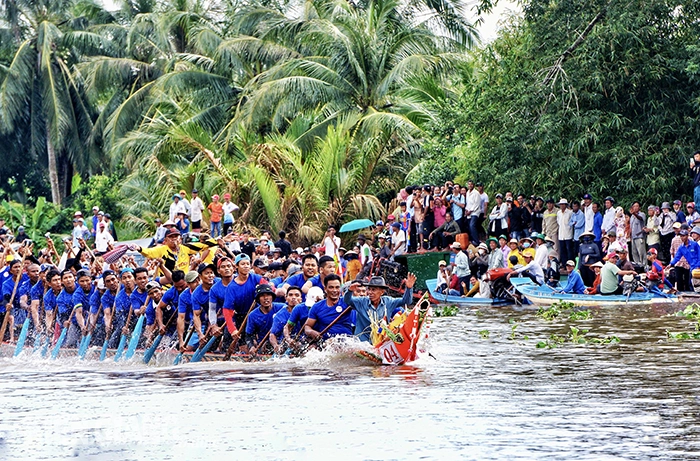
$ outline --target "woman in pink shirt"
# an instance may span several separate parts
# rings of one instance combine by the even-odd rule
[[[443,203],[442,198],[435,198],[433,205],[434,221],[435,229],[445,223],[446,206]]]

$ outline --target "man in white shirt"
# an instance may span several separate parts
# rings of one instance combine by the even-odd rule
[[[593,230],[594,220],[595,214],[593,211],[592,196],[587,193],[583,195],[582,204],[582,210],[584,213],[585,221],[584,232],[592,232]]]
[[[198,197],[198,190],[193,188],[192,193],[192,200],[190,204],[190,215],[191,227],[194,232],[200,232],[202,225],[201,221],[202,221],[203,212],[205,208],[201,198]]]
[[[470,242],[474,244],[475,246],[479,244],[478,221],[479,217],[482,212],[481,195],[474,187],[474,182],[470,180],[467,183],[467,188],[465,212],[466,218],[468,219],[468,223]]]
[[[558,233],[559,245],[559,255],[561,261],[567,261],[576,257],[574,254],[574,243],[573,245],[574,228],[570,225],[570,221],[573,211],[568,206],[568,201],[563,197],[558,204],[560,209],[557,213],[557,223],[559,227]]]
[[[391,233],[392,250],[390,254],[390,258],[393,262],[395,256],[403,255],[406,251],[406,235],[404,231],[402,231],[400,224],[396,222],[392,224],[392,235]]]
[[[323,242],[323,246],[325,247],[325,255],[334,258],[338,257],[338,250],[341,244],[341,239],[335,235],[336,231],[334,227],[329,226],[325,234]]]
[[[535,233],[531,236],[535,240],[536,244],[536,251],[535,255],[534,260],[538,265],[544,269],[548,265],[549,259],[549,249],[545,241],[545,237],[543,234]]]
[[[181,196],[178,194],[173,194],[173,203],[171,203],[169,210],[169,220],[174,222],[180,213],[188,214],[184,206],[181,201]]]
[[[185,209],[187,216],[191,218],[191,208],[190,203],[187,199],[185,190],[180,190],[179,194],[181,198],[181,202],[185,208]]]
[[[114,243],[114,239],[109,231],[106,227],[106,223],[101,221],[98,225],[98,230],[95,235],[95,247],[97,255],[101,255],[109,251],[109,245]]]
[[[615,201],[612,197],[609,196],[604,199],[604,205],[605,209],[603,215],[603,220],[601,228],[602,234],[605,235],[611,231],[616,231],[615,217],[616,217],[614,205]]]
[[[487,234],[484,229],[483,225],[487,216],[489,215],[489,199],[488,195],[484,191],[484,187],[482,183],[477,183],[476,186],[477,191],[480,193],[481,201],[481,210],[477,224],[478,230],[481,236],[485,237]]]
[[[458,287],[459,287],[460,295],[466,294],[465,289],[468,291],[470,283],[469,281],[471,273],[469,265],[469,258],[462,250],[460,242],[454,242],[451,246],[452,251],[455,253],[454,263],[452,269],[452,274],[458,277],[459,282]]]
[[[373,261],[372,251],[369,245],[366,241],[364,234],[359,234],[357,238],[357,243],[360,248],[359,259],[363,269],[366,263]]]
[[[514,271],[508,274],[508,279],[510,279],[513,274],[522,274],[522,275],[530,278],[531,280],[539,285],[543,285],[545,280],[544,276],[544,272],[542,268],[539,264],[534,261],[532,254],[526,252],[523,256],[526,264],[523,266],[518,268],[514,268]]]

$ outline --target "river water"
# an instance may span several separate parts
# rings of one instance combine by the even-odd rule
[[[693,321],[667,315],[673,308],[629,306],[594,308],[592,320],[572,321],[563,316],[548,323],[532,311],[513,308],[462,309],[456,317],[436,318],[430,329],[430,357],[425,355],[410,367],[377,367],[337,354],[316,353],[310,357],[253,364],[233,363],[203,363],[169,367],[148,367],[138,364],[97,363],[63,359],[53,362],[33,358],[0,359],[0,459],[77,459],[82,460],[203,459],[464,460],[589,460],[700,459],[699,341],[667,341],[665,329],[693,331]],[[561,344],[551,348],[536,348],[552,334],[564,336],[571,325],[590,330],[587,337],[619,336],[620,344]]]

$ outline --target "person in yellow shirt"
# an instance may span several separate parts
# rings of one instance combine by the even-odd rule
[[[216,252],[209,249],[218,243],[212,239],[208,239],[203,242],[192,242],[181,244],[181,234],[175,229],[170,229],[166,233],[162,244],[151,248],[144,248],[137,246],[134,249],[148,259],[162,259],[166,268],[171,272],[175,270],[181,270],[185,272],[190,270],[190,264],[192,255],[205,251],[201,261],[210,264],[213,260]],[[170,284],[170,280],[165,277],[161,284]],[[164,275],[162,272],[158,275]]]
[[[521,253],[523,257],[529,253],[532,257],[534,259],[536,253],[536,249],[532,247],[534,242],[530,237],[525,237],[520,240],[519,244],[522,249]]]
[[[514,256],[518,259],[517,264],[525,265],[525,261],[523,256],[518,247],[518,240],[513,238],[509,242],[510,251],[507,258],[508,262],[508,267],[513,268],[513,264],[510,260],[511,257]]]

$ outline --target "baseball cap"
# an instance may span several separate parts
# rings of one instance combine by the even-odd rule
[[[586,192],[583,196],[583,199],[588,199],[592,200],[592,198],[591,194],[587,193]]]
[[[205,270],[210,269],[215,272],[216,272],[215,268],[213,264],[202,263],[198,266],[197,271],[200,274],[204,272]]]
[[[675,229],[680,229],[682,225],[683,224],[679,222],[675,222],[672,227]]]
[[[573,260],[569,260],[566,262],[566,266],[570,266],[575,267],[576,264],[575,263]]]
[[[199,276],[199,273],[195,271],[189,271],[185,276],[185,282],[187,283],[191,283],[195,281]]]
[[[648,255],[658,255],[658,251],[654,248],[650,248],[647,252]]]
[[[166,239],[168,237],[180,236],[180,232],[175,229],[168,229],[170,230],[166,231],[165,235]]]
[[[688,236],[689,234],[688,230],[684,229],[681,229],[680,233],[679,231],[679,235],[684,236]]]
[[[244,253],[242,253],[237,255],[234,262],[236,265],[245,260],[250,261],[250,257],[246,254]]]
[[[267,263],[264,260],[260,258],[259,258],[255,260],[253,266],[262,269],[267,269],[268,267]]]
[[[156,281],[151,281],[146,284],[146,291],[149,292],[152,290],[161,288],[161,285]]]
[[[379,220],[377,221],[376,221],[375,225],[378,226],[384,226],[384,225],[383,221]]]

